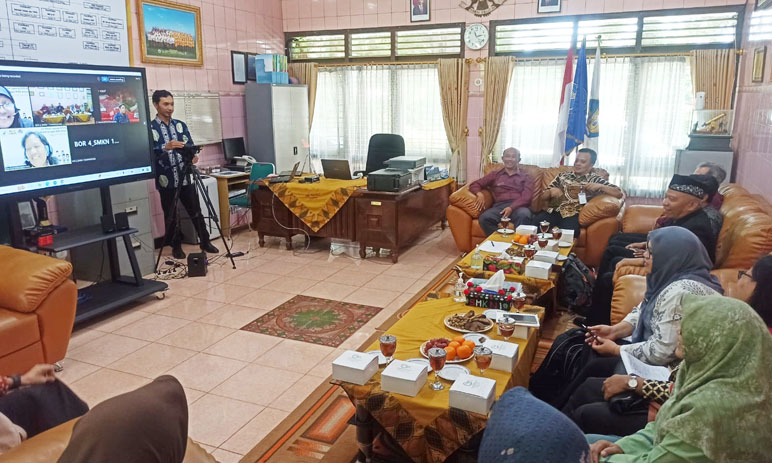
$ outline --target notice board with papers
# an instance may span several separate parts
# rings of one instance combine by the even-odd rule
[[[195,144],[201,145],[218,143],[222,141],[222,129],[219,94],[215,93],[193,92],[181,92],[170,90],[174,97],[175,110],[172,117],[186,123]],[[152,89],[148,96],[151,118],[156,118],[156,112],[152,102]]]

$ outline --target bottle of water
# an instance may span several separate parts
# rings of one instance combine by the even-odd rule
[[[476,246],[475,250],[471,258],[471,268],[474,270],[482,270],[483,262],[483,257],[479,250],[479,246],[480,245]]]

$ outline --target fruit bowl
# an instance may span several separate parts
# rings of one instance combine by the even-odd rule
[[[429,347],[427,347],[430,343],[434,343],[431,347],[440,347],[443,343],[437,344],[437,341],[443,341],[447,342],[446,347],[452,342],[446,338],[434,338],[436,339],[431,339],[423,343],[419,348],[421,355],[428,359],[429,357],[427,351]],[[446,364],[451,364],[462,363],[467,361],[474,357],[474,352],[472,347],[470,354],[462,359],[457,357],[452,360],[446,360]]]

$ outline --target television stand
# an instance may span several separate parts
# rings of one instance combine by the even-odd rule
[[[76,324],[119,308],[141,298],[167,289],[168,285],[164,282],[146,279],[142,277],[131,241],[130,236],[139,231],[134,228],[107,233],[103,232],[100,224],[84,228],[68,231],[54,235],[52,244],[38,247],[39,250],[55,253],[72,249],[81,246],[107,241],[107,253],[111,278],[107,281],[97,283],[79,290],[75,321]],[[132,270],[132,276],[121,276],[117,250],[117,242],[118,238],[122,238]],[[109,187],[102,187],[101,192],[103,213],[112,215],[112,209],[109,194]]]

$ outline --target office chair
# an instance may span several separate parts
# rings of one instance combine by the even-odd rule
[[[271,163],[264,163],[258,162],[251,165],[249,182],[245,193],[229,198],[229,205],[248,209],[251,208],[251,192],[258,187],[257,181],[266,177],[270,174],[276,173],[275,166]]]
[[[405,144],[404,139],[401,135],[393,134],[374,134],[369,141],[366,169],[363,171],[355,171],[353,175],[361,174],[366,175],[372,172],[386,167],[385,161],[395,157],[405,155]]]

